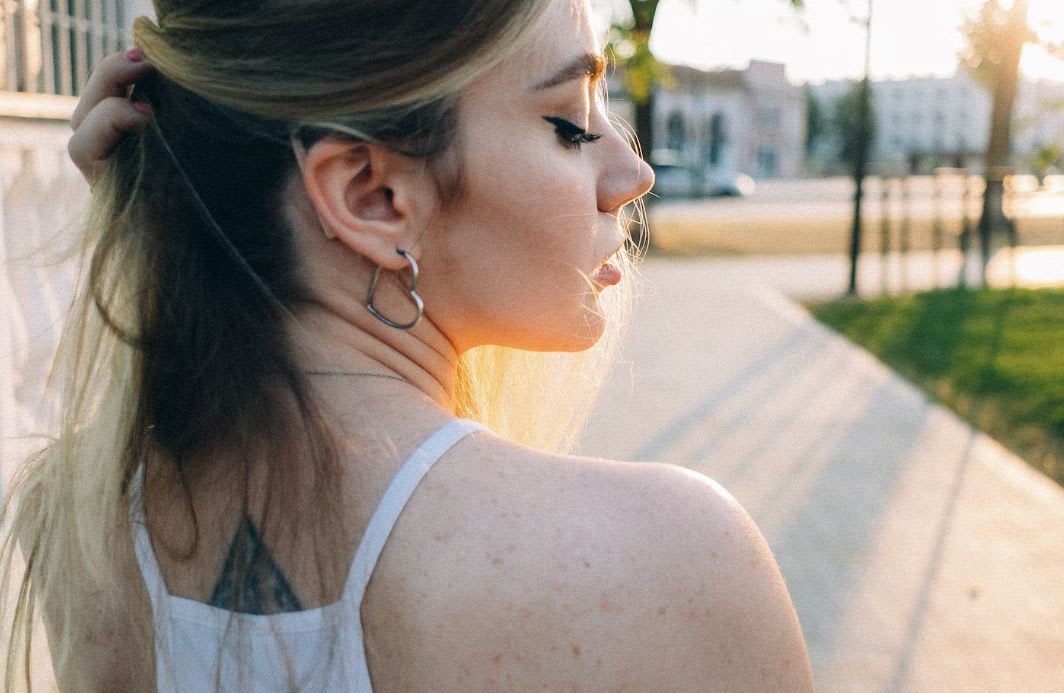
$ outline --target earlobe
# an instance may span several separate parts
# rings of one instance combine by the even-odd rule
[[[401,183],[402,171],[394,159],[398,155],[379,145],[326,138],[315,143],[302,158],[303,183],[309,200],[320,220],[326,237],[344,244],[373,263],[387,269],[398,269],[406,265],[405,259],[395,251],[399,248],[409,249],[417,238],[413,228],[416,221],[410,209],[405,208],[405,198],[398,202],[393,186]],[[297,161],[301,155],[297,148]]]

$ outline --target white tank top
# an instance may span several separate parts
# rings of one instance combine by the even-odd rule
[[[458,419],[444,425],[425,440],[400,467],[372,515],[354,556],[341,599],[324,607],[270,615],[242,614],[168,594],[146,527],[141,494],[143,467],[137,471],[131,486],[131,523],[136,557],[151,600],[155,635],[156,677],[159,693],[195,693],[211,691],[279,691],[283,690],[372,692],[372,687],[365,655],[360,611],[364,593],[386,541],[398,517],[423,476],[442,455],[467,434],[486,428],[472,420]]]

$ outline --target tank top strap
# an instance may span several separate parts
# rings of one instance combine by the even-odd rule
[[[171,639],[169,613],[166,602],[168,593],[149,535],[143,501],[143,485],[144,467],[143,462],[135,472],[129,487],[129,518],[135,556],[150,599],[157,644],[169,645]]]
[[[442,455],[468,434],[487,429],[480,423],[466,419],[457,419],[447,423],[430,435],[406,460],[393,478],[371,517],[355,554],[348,576],[342,599],[359,609],[369,581],[385,544],[401,512],[421,480]]]
[[[165,594],[165,584],[158,565],[148,532],[143,502],[143,485],[144,467],[142,463],[136,471],[129,486],[129,517],[135,555],[144,580],[153,600],[159,586],[161,586]]]

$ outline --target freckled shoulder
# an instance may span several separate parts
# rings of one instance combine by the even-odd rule
[[[544,455],[496,441],[468,441],[461,453],[428,474],[397,524],[374,575],[363,609],[368,659],[376,690],[523,690],[556,689],[596,682],[595,688],[636,690],[649,680],[649,666],[659,671],[677,634],[672,627],[681,604],[693,604],[700,562],[684,561],[683,523],[714,520],[710,517],[692,517],[684,510],[685,497],[670,466]]]

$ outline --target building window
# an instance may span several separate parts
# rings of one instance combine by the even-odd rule
[[[722,113],[718,112],[711,117],[707,127],[707,131],[706,158],[710,166],[715,167],[721,164],[723,149],[727,142],[727,136],[724,117]]]
[[[77,96],[96,63],[103,57],[124,47],[127,16],[126,0],[0,0],[0,42],[2,51],[0,75],[0,90],[16,92],[38,93]]]
[[[777,151],[774,146],[766,145],[760,145],[757,151],[757,168],[759,176],[764,177],[771,177],[777,175],[778,161]]]
[[[678,153],[683,152],[685,148],[686,139],[685,124],[683,116],[679,113],[674,113],[667,119],[667,149],[671,150]]]

